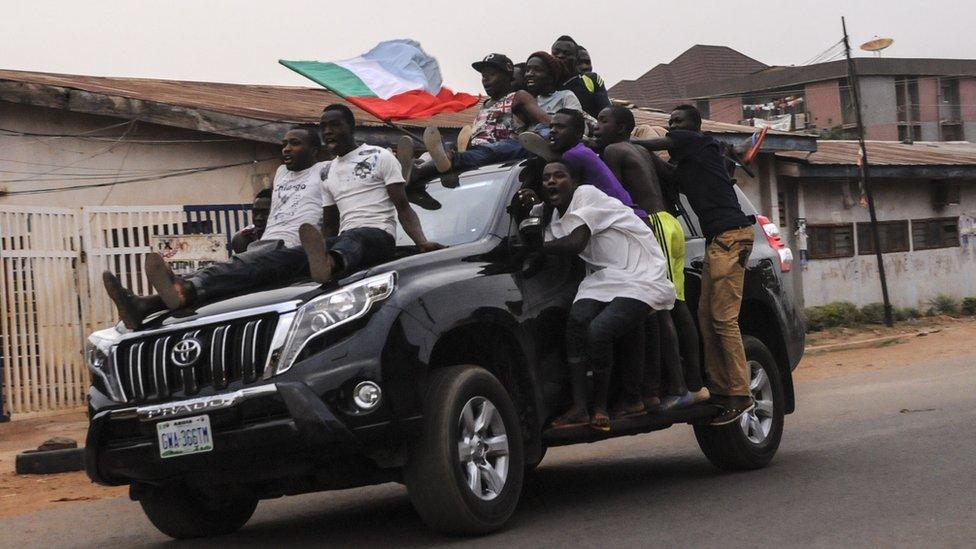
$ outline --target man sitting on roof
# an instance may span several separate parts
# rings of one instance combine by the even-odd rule
[[[560,85],[560,89],[572,91],[579,100],[584,111],[594,119],[602,109],[611,105],[603,79],[598,74],[591,72],[584,72],[579,69],[579,53],[580,47],[570,36],[562,35],[554,42],[551,48],[552,55],[561,61],[566,68],[566,77]]]
[[[249,245],[253,242],[260,240],[266,228],[268,222],[272,201],[272,189],[263,189],[255,196],[251,211],[252,224],[245,227],[239,231],[232,237],[231,246],[233,253],[238,254],[246,251]]]
[[[450,154],[444,149],[439,130],[435,126],[428,127],[424,134],[425,143],[432,160],[415,168],[410,178],[411,190],[441,173],[452,171],[464,171],[488,164],[509,161],[524,157],[526,153],[517,138],[517,131],[529,124],[548,124],[551,118],[541,109],[532,95],[525,91],[513,89],[513,63],[504,54],[492,53],[480,61],[473,63],[472,67],[481,73],[483,86],[488,97],[482,105],[476,117],[468,143],[458,143],[458,152]],[[408,141],[402,141],[403,145],[409,146]],[[398,151],[402,162],[405,157]]]
[[[175,277],[159,253],[147,254],[145,269],[150,282],[159,293],[149,296],[137,296],[123,286],[118,278],[108,270],[103,273],[103,282],[110,297],[117,307],[121,319],[128,329],[137,329],[148,315],[168,308],[174,309],[248,288],[301,276],[307,269],[307,260],[300,246],[298,230],[302,223],[322,223],[322,197],[320,183],[323,171],[328,168],[329,162],[315,162],[322,142],[315,126],[296,126],[287,132],[282,141],[282,164],[276,172],[271,193],[268,221],[261,238],[248,245],[248,249],[224,262],[215,263],[184,277]]]

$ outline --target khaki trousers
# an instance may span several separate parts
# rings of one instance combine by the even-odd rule
[[[698,311],[699,321],[710,392],[721,396],[749,396],[749,372],[738,322],[742,297],[745,266],[752,249],[754,236],[753,226],[727,230],[713,238],[706,248],[702,277],[702,287]]]

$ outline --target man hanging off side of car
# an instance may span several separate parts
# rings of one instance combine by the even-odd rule
[[[577,255],[587,264],[587,275],[580,284],[571,309],[566,331],[567,352],[573,399],[572,407],[553,422],[553,427],[565,427],[588,423],[596,429],[606,431],[611,428],[608,401],[612,367],[617,356],[616,365],[620,370],[621,394],[614,406],[612,417],[643,413],[644,407],[639,389],[644,365],[644,322],[651,311],[671,310],[675,297],[674,287],[667,277],[664,257],[649,227],[618,199],[610,197],[592,185],[583,185],[575,169],[563,160],[546,164],[543,173],[543,194],[550,207],[554,208],[544,238],[543,251],[550,254]],[[586,373],[591,367],[594,373],[593,408],[587,407]]]
[[[721,407],[723,411],[713,420],[712,425],[730,424],[755,407],[749,387],[749,372],[738,322],[746,264],[753,245],[753,222],[742,212],[726,167],[720,145],[711,137],[701,132],[701,113],[692,105],[679,105],[670,114],[669,129],[665,137],[633,140],[651,151],[668,150],[675,167],[674,176],[700,221],[707,243],[702,275],[702,284],[698,312],[711,397],[708,402]]]

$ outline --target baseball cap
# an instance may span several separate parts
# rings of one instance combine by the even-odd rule
[[[492,66],[510,74],[513,72],[513,64],[509,57],[503,54],[495,53],[490,53],[483,60],[473,63],[472,66],[475,70],[480,71],[487,66]]]

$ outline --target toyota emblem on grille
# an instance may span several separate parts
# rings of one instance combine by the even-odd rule
[[[176,366],[181,367],[190,367],[196,363],[202,353],[202,344],[198,339],[191,337],[179,340],[173,347],[171,351],[171,359]]]

